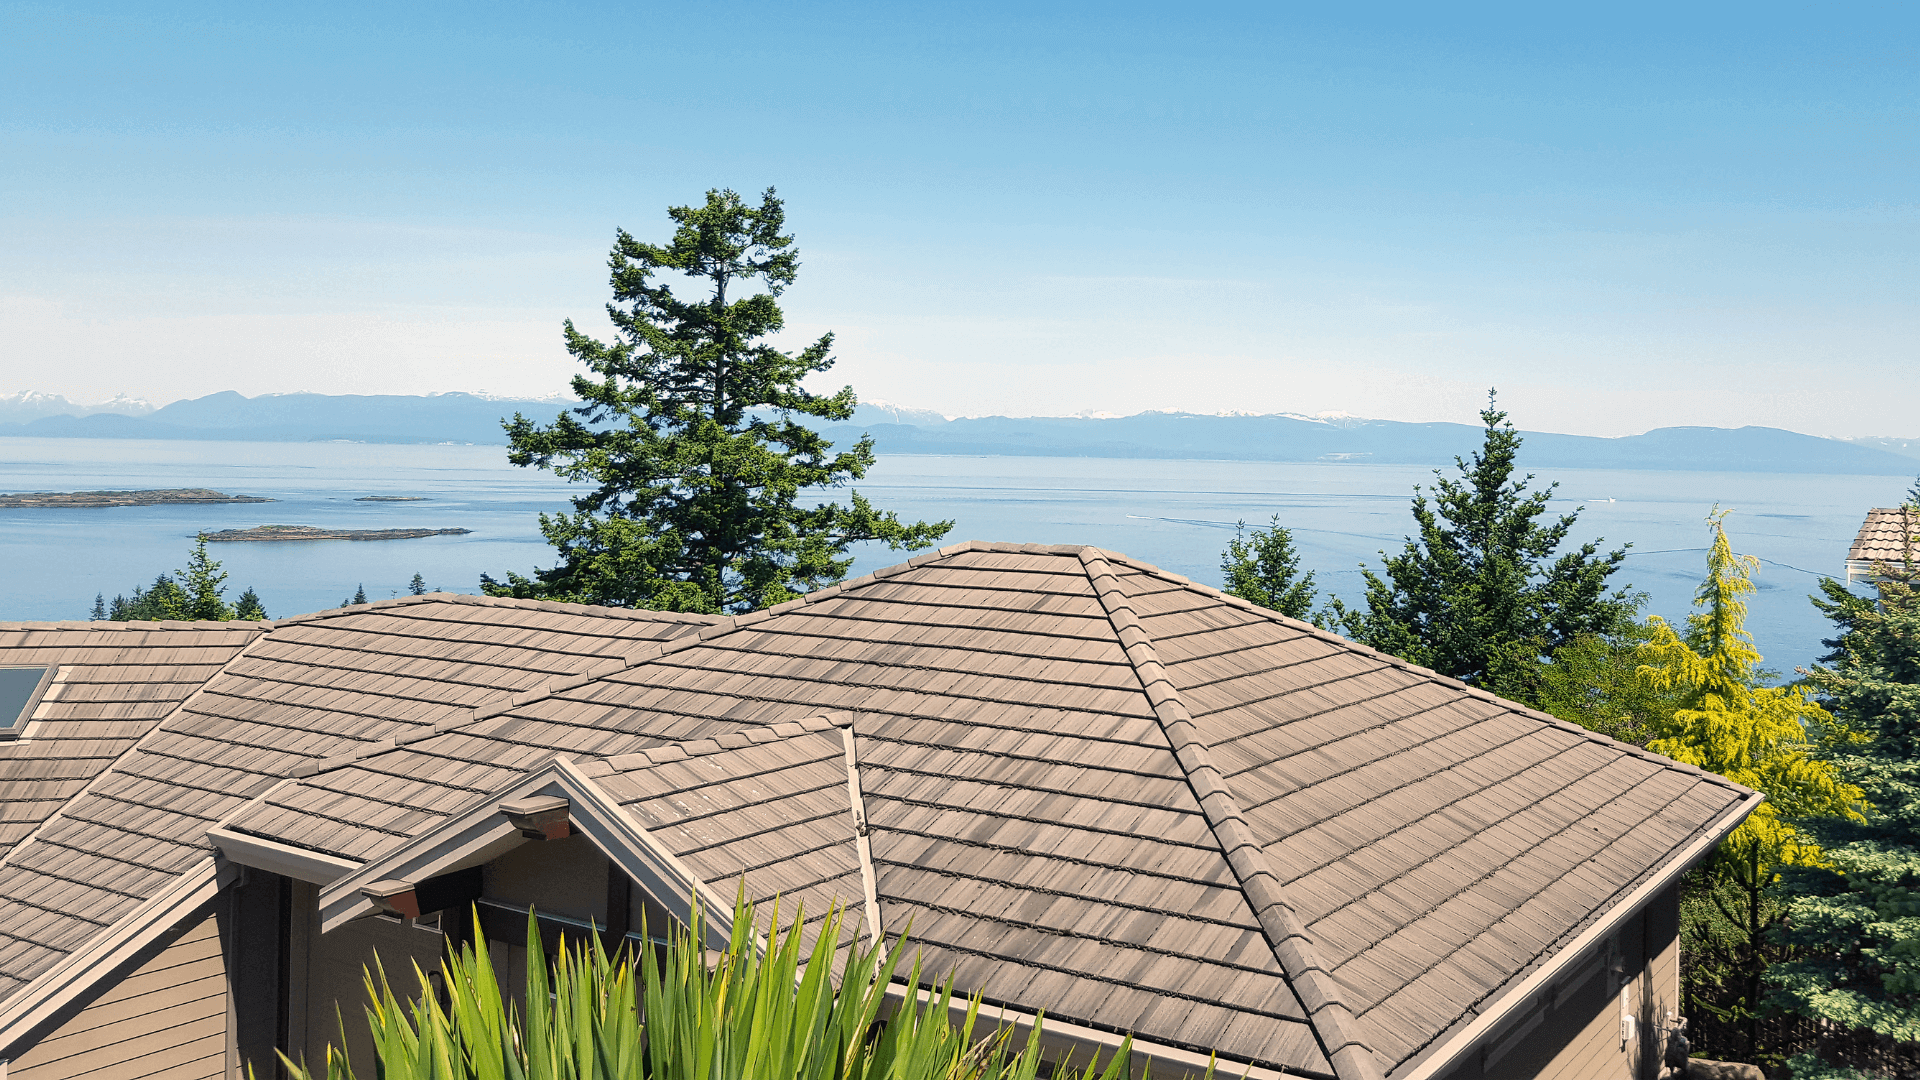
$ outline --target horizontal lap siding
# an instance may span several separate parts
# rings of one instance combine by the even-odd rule
[[[227,1035],[227,982],[218,921],[208,913],[194,926],[9,1065],[9,1080],[65,1080],[82,1076],[104,1080],[209,1080],[225,1075]]]

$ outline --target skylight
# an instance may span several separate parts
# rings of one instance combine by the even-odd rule
[[[0,738],[17,738],[26,728],[31,714],[53,669],[48,667],[0,667]]]

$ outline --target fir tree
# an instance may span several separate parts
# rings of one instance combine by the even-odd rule
[[[185,569],[177,571],[184,596],[182,619],[225,621],[234,618],[234,609],[223,601],[224,584],[229,574],[220,569],[220,563],[207,555],[207,537],[203,534],[198,537]]]
[[[1255,529],[1249,537],[1245,520],[1237,522],[1235,536],[1222,556],[1223,592],[1297,619],[1307,620],[1315,598],[1313,572],[1299,572],[1299,557],[1293,546],[1291,532],[1280,525],[1280,518],[1276,513],[1267,529]]]
[[[1819,849],[1797,831],[1791,821],[1808,815],[1849,814],[1861,791],[1843,781],[1831,764],[1819,759],[1810,731],[1817,736],[1834,731],[1832,717],[1800,687],[1765,687],[1762,659],[1743,626],[1758,560],[1734,554],[1724,526],[1725,514],[1717,509],[1708,519],[1711,534],[1706,577],[1697,593],[1685,636],[1659,617],[1652,618],[1653,635],[1643,652],[1646,678],[1654,688],[1678,694],[1678,707],[1647,747],[1656,752],[1726,777],[1766,794],[1768,798],[1725,842],[1730,851],[1754,850],[1762,868],[1819,862]]]
[[[425,580],[420,573],[416,573],[412,578],[408,587],[409,593],[416,596],[423,595],[428,591]]]
[[[111,618],[115,621],[153,621],[186,619],[189,602],[187,594],[175,580],[165,573],[160,573],[150,586],[144,588],[136,586],[130,598],[116,597]]]
[[[768,606],[841,580],[851,565],[850,545],[876,539],[897,550],[931,547],[952,522],[906,524],[849,490],[847,502],[799,506],[800,491],[840,487],[862,478],[875,459],[870,436],[841,452],[794,416],[848,421],[857,402],[851,386],[822,396],[802,388],[803,378],[831,368],[831,333],[794,354],[779,350],[762,340],[785,327],[777,298],[795,279],[799,264],[780,201],[769,188],[756,208],[731,191],[709,191],[704,205],[669,208],[676,230],[665,246],[645,243],[620,230],[609,260],[614,300],[607,310],[619,336],[606,344],[565,325],[566,348],[597,377],[576,376],[571,387],[583,405],[542,428],[518,414],[508,423],[509,461],[594,485],[573,501],[575,512],[541,516],[541,530],[559,554],[559,565],[527,577],[509,573],[506,585],[483,576],[486,593],[671,610],[736,613]],[[699,281],[709,294],[683,300],[657,275]],[[766,291],[743,296],[758,280]]]
[[[103,593],[97,593],[89,617],[90,621],[109,621],[109,614]]]
[[[343,600],[339,607],[345,607],[359,605],[365,605],[368,601],[364,589],[364,585],[360,584],[351,598]]]
[[[174,577],[162,572],[148,588],[134,588],[132,598],[118,594],[104,612],[104,617],[112,621],[185,620],[227,621],[236,618],[266,618],[258,597],[250,587],[243,598],[252,597],[253,608],[261,612],[256,616],[240,614],[223,600],[224,584],[228,576],[221,568],[221,563],[208,555],[206,536],[200,535],[190,553],[187,568],[174,571]],[[94,610],[96,618],[103,617],[102,599],[97,596]]]
[[[1483,443],[1470,462],[1456,458],[1460,479],[1448,479],[1436,469],[1432,503],[1417,493],[1411,507],[1420,535],[1407,538],[1402,554],[1383,557],[1385,577],[1365,569],[1366,607],[1352,610],[1334,598],[1327,617],[1357,641],[1505,696],[1532,701],[1542,662],[1584,635],[1613,636],[1631,626],[1637,602],[1624,591],[1607,593],[1607,581],[1625,559],[1625,547],[1600,557],[1595,541],[1555,556],[1577,522],[1578,510],[1546,525],[1538,521],[1557,485],[1528,494],[1533,475],[1514,476],[1521,438],[1489,395],[1489,406],[1482,411]]]
[[[1783,939],[1800,950],[1797,958],[1774,969],[1775,1004],[1843,1029],[1869,1029],[1888,1041],[1920,1042],[1920,556],[1920,536],[1908,534],[1901,563],[1876,565],[1876,600],[1861,597],[1829,578],[1813,603],[1840,627],[1831,652],[1807,677],[1849,734],[1820,747],[1819,756],[1865,794],[1864,815],[1837,814],[1800,821],[1799,826],[1820,842],[1825,858],[1821,865],[1794,868],[1784,876],[1782,891],[1788,902]],[[1920,521],[1920,487],[1917,483],[1909,504]],[[1794,1075],[1810,1072],[1811,1059],[1798,1059]]]
[[[248,587],[236,601],[234,619],[245,621],[264,621],[270,618],[262,601],[253,588]]]
[[[1761,1028],[1767,969],[1779,957],[1771,939],[1783,911],[1770,892],[1782,866],[1819,864],[1822,855],[1814,839],[1793,824],[1808,815],[1852,815],[1861,792],[1818,756],[1817,740],[1835,732],[1831,717],[1799,687],[1771,687],[1744,623],[1758,560],[1735,554],[1724,528],[1724,514],[1717,509],[1708,519],[1712,535],[1705,578],[1684,635],[1659,617],[1652,619],[1652,638],[1643,649],[1645,678],[1655,690],[1676,695],[1678,707],[1656,727],[1647,749],[1719,774],[1768,796],[1719,847],[1705,873],[1694,882],[1683,922],[1683,950],[1690,958],[1685,978],[1688,1015],[1707,1014],[1736,1033],[1732,1051],[1749,1060],[1764,1051]]]

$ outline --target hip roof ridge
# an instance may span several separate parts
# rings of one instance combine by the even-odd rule
[[[1543,711],[1497,695],[1492,692],[1355,641],[1314,624],[1282,614],[1216,588],[1123,554],[1088,548],[1110,563],[1117,563],[1258,616],[1394,668],[1425,678],[1456,692],[1481,700],[1533,721],[1559,729],[1670,770],[1702,778],[1744,793],[1752,790],[1718,774],[1614,738]]]
[[[1102,550],[1090,547],[1081,549],[1078,557],[1110,622],[1203,813],[1289,984],[1307,1013],[1310,1028],[1340,1080],[1383,1080],[1384,1074],[1370,1045],[1361,1036],[1361,1022],[1341,996],[1340,987],[1283,895],[1278,880],[1205,745],[1199,738],[1193,720]]]

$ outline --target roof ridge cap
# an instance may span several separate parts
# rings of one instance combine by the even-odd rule
[[[91,630],[102,632],[161,629],[166,630],[207,630],[214,629],[269,630],[278,624],[276,620],[235,620],[16,620],[0,621],[0,632],[42,630]]]
[[[545,611],[582,616],[646,622],[712,623],[723,617],[696,613],[659,611],[654,609],[624,608],[543,600],[436,591],[423,594],[398,597],[295,615],[277,621],[284,623],[302,622],[350,614],[430,603]]]
[[[1370,1045],[1361,1038],[1359,1019],[1340,994],[1340,989],[1281,892],[1279,882],[1204,743],[1199,740],[1191,715],[1123,591],[1104,550],[1088,547],[1079,552],[1080,562],[1168,741],[1205,818],[1260,925],[1291,989],[1308,1013],[1309,1026],[1340,1080],[1384,1080],[1384,1074]]]
[[[851,726],[851,711],[840,710],[752,728],[741,732],[731,732],[703,739],[682,741],[601,759],[614,771],[624,772],[741,749],[749,745],[762,745]]]
[[[1719,775],[1620,740],[1480,688],[1345,637],[1314,624],[1277,612],[1216,588],[1120,553],[1102,552],[1108,561],[1122,564],[1292,629],[1393,667],[1426,678],[1455,691],[1495,705],[1533,721],[1561,729],[1675,771],[1700,776],[1741,791],[1751,790]]]

